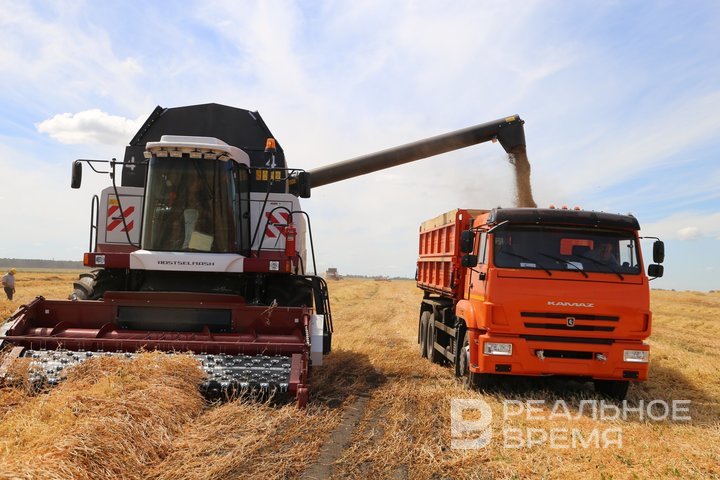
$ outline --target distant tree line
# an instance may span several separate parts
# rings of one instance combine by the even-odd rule
[[[380,275],[362,275],[348,274],[346,275],[340,275],[344,278],[348,278],[371,279],[376,279],[380,278],[390,280],[410,280],[414,278],[409,277],[395,276],[391,277]]]
[[[19,269],[28,268],[40,268],[63,269],[79,269],[83,268],[83,263],[79,261],[61,261],[55,260],[33,259],[0,258],[0,268],[4,269],[14,267]]]

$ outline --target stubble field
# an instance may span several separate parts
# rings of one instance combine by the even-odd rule
[[[650,381],[631,387],[628,397],[629,408],[643,407],[644,416],[632,411],[625,419],[592,414],[588,407],[601,401],[589,385],[557,381],[516,381],[488,394],[466,390],[448,368],[420,359],[416,342],[417,312],[421,294],[412,281],[343,280],[330,283],[335,329],[332,352],[312,374],[311,401],[305,412],[291,404],[238,401],[208,406],[193,386],[200,380],[196,366],[186,357],[150,353],[133,362],[107,359],[78,369],[63,385],[40,395],[30,395],[21,387],[0,389],[0,478],[166,478],[170,479],[299,478],[720,478],[720,293],[654,291],[651,298],[654,315]],[[451,449],[451,400],[470,399],[485,401],[492,413],[490,445],[474,450]],[[77,273],[57,272],[19,272],[16,301],[0,300],[0,318],[7,318],[18,306],[41,294],[49,298],[65,298]],[[665,418],[661,408],[648,417],[645,405],[682,399],[684,421]],[[614,441],[620,431],[621,444],[594,442],[594,433],[612,432]],[[534,445],[518,445],[516,432],[530,433]],[[518,414],[518,405],[532,405],[532,415]],[[573,448],[570,444],[573,434],[582,441]],[[515,431],[509,444],[502,432]],[[504,404],[513,407],[505,419]],[[467,411],[466,420],[478,419]]]

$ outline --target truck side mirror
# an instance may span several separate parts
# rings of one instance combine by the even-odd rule
[[[472,230],[467,230],[462,232],[461,231],[460,246],[460,251],[463,253],[469,253],[473,251],[475,234]]]
[[[72,169],[71,188],[76,189],[80,188],[82,179],[82,163],[77,160],[73,162]]]
[[[664,268],[662,265],[656,264],[652,264],[648,266],[648,276],[654,278],[658,278],[663,276],[664,272]]]
[[[662,263],[665,257],[664,242],[657,239],[653,244],[653,261],[656,263]]]
[[[466,254],[461,257],[461,265],[464,267],[472,268],[478,265],[478,256],[476,255],[470,254]]]

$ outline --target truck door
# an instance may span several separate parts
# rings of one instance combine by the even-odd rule
[[[488,266],[487,265],[487,235],[484,231],[478,234],[474,252],[478,257],[478,266],[470,272],[470,300],[484,301],[486,280]]]

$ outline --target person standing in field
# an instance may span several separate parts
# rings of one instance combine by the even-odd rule
[[[12,300],[15,292],[15,277],[16,269],[12,267],[2,278],[2,285],[7,296],[8,300]]]

